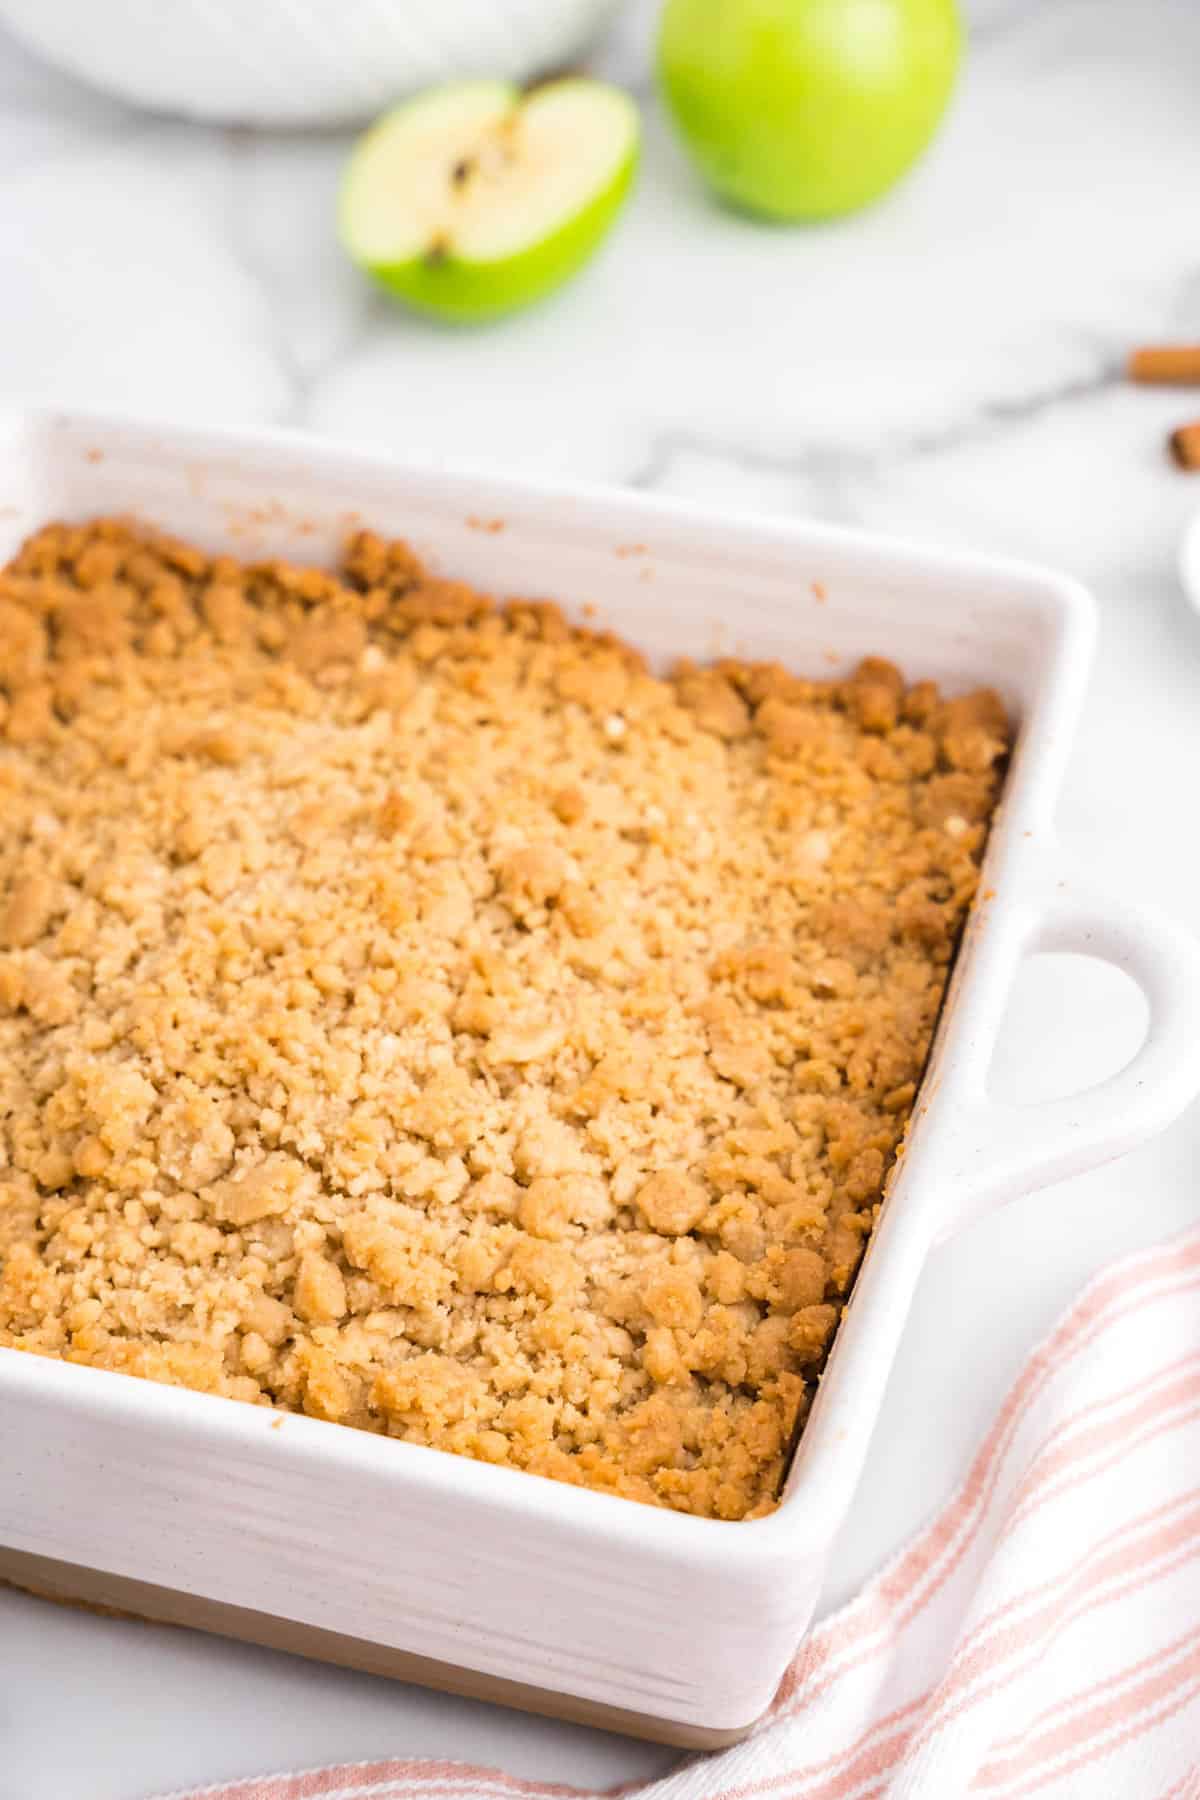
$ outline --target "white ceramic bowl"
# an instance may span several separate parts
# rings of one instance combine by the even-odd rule
[[[1185,596],[1189,605],[1195,612],[1200,613],[1200,512],[1190,520],[1184,532],[1179,549],[1179,573]]]
[[[372,117],[403,93],[444,80],[475,74],[523,80],[553,70],[579,55],[619,6],[621,0],[0,0],[0,21],[50,62],[101,89],[139,106],[211,121],[271,126],[350,123]]]
[[[489,589],[599,605],[600,619],[660,664],[677,655],[743,654],[829,674],[874,651],[950,686],[995,683],[1019,719],[1019,737],[974,909],[913,1123],[777,1511],[737,1524],[686,1516],[333,1424],[0,1348],[0,1578],[436,1685],[696,1745],[730,1740],[763,1713],[804,1631],[860,1471],[914,1287],[932,1245],[982,1209],[1115,1155],[1164,1126],[1200,1088],[1200,946],[1162,919],[1095,892],[1057,851],[1051,820],[1091,654],[1092,603],[1074,583],[1047,571],[986,558],[933,553],[811,524],[713,519],[708,510],[631,495],[408,467],[390,459],[279,433],[224,435],[41,414],[0,427],[0,557],[40,521],[130,510],[216,550],[332,561],[350,515],[410,539],[435,567]],[[1082,951],[1125,968],[1148,994],[1151,1021],[1142,1048],[1122,1072],[1084,1093],[1015,1108],[987,1091],[993,1047],[1020,959],[1039,949]],[[480,532],[479,518],[504,520],[502,532]]]

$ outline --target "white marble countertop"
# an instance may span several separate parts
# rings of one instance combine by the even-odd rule
[[[579,283],[544,309],[477,335],[440,331],[392,311],[343,266],[331,236],[331,205],[344,139],[208,131],[135,115],[58,79],[0,39],[0,396],[120,407],[195,421],[272,421],[429,455],[567,472],[747,509],[809,514],[1060,563],[1095,588],[1103,615],[1099,657],[1060,812],[1063,841],[1099,873],[1200,923],[1193,772],[1200,767],[1200,624],[1185,611],[1173,577],[1174,541],[1200,490],[1167,466],[1161,443],[1190,400],[1123,387],[1118,365],[1133,340],[1200,334],[1195,208],[1200,186],[1200,11],[1191,0],[974,0],[974,52],[949,125],[920,174],[876,212],[824,231],[766,229],[717,211],[702,195],[649,98],[638,10],[606,60],[646,98],[648,143],[640,189],[618,233]],[[0,1800],[136,1800],[146,1792],[281,1767],[404,1753],[478,1759],[572,1783],[611,1782],[666,1764],[667,1753],[191,1635],[74,1614],[0,1591]],[[835,1558],[824,1604],[835,1604],[910,1531],[950,1486],[1016,1366],[1085,1276],[1121,1250],[1169,1235],[1198,1214],[1199,1111],[1157,1142],[1105,1171],[1015,1203],[939,1250],[921,1285],[863,1483]],[[997,1078],[1026,1097],[1108,1072],[1134,1044],[1141,1016],[1132,986],[1110,971],[1042,959],[1021,978]]]

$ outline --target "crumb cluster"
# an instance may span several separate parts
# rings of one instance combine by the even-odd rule
[[[285,1409],[707,1516],[738,1520],[770,1510],[906,1125],[998,790],[1009,725],[990,691],[949,699],[871,659],[849,681],[807,681],[773,665],[726,662],[653,676],[633,651],[537,602],[496,606],[467,586],[430,577],[405,545],[358,535],[337,574],[271,562],[248,567],[111,520],[41,530],[0,577],[0,1344]]]

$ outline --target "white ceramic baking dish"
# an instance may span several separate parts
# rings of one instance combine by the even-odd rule
[[[915,1282],[931,1245],[987,1206],[1115,1155],[1164,1126],[1200,1088],[1200,954],[1192,940],[1157,917],[1099,894],[1058,855],[1052,832],[1053,805],[1087,671],[1093,630],[1091,601],[1072,581],[1017,563],[923,551],[810,524],[715,519],[705,509],[467,473],[437,473],[293,436],[201,434],[109,421],[39,414],[0,427],[0,552],[43,520],[128,510],[212,547],[328,560],[352,521],[409,537],[438,568],[499,592],[537,593],[598,608],[602,620],[658,659],[730,650],[828,674],[873,651],[952,686],[996,683],[1020,718],[1018,746],[918,1112],[777,1512],[739,1524],[694,1519],[314,1420],[0,1350],[0,1573],[31,1586],[685,1743],[728,1742],[763,1713],[806,1627],[834,1536],[851,1498]],[[1121,1074],[1076,1097],[1015,1109],[988,1097],[991,1052],[1018,961],[1037,948],[1084,951],[1125,968],[1147,992],[1151,1019],[1142,1049]]]

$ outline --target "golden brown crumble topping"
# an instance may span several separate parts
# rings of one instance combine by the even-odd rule
[[[657,678],[619,641],[569,626],[553,606],[518,602],[499,609],[464,585],[428,577],[406,546],[357,536],[338,576],[272,562],[249,567],[108,520],[42,530],[0,577],[0,1344],[309,1414],[695,1513],[733,1519],[769,1511],[906,1124],[995,800],[1009,726],[991,692],[949,700],[872,659],[849,682],[800,680],[779,667],[728,662]]]

